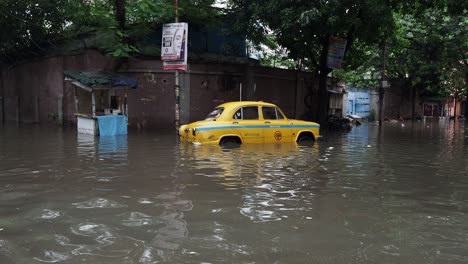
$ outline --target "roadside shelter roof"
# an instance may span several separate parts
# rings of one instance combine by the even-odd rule
[[[123,88],[136,88],[137,84],[137,79],[133,78],[118,73],[106,71],[72,71],[68,70],[63,72],[66,80],[71,80],[73,84],[77,86],[86,90],[91,91],[94,89],[100,89]]]

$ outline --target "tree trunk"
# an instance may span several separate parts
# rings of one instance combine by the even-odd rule
[[[327,89],[327,77],[331,70],[327,65],[327,59],[329,40],[329,36],[326,36],[323,42],[321,55],[320,59],[319,72],[318,76],[319,78],[318,101],[318,112],[316,116],[316,120],[321,124],[325,124],[327,120],[329,101],[329,95]]]
[[[125,28],[126,20],[126,15],[125,0],[113,0],[115,18],[118,26],[118,31],[124,32]],[[111,70],[115,72],[119,70],[122,66],[124,64],[129,61],[127,57],[118,57],[113,59],[112,60],[111,65]],[[128,37],[124,36],[120,41],[124,44],[128,44],[130,43],[130,39]],[[119,35],[115,37],[119,38]]]
[[[126,14],[125,5],[125,0],[115,0],[114,3],[115,13],[115,17],[118,24],[119,29],[121,30],[125,29]]]

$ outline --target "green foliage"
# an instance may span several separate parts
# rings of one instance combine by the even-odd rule
[[[463,64],[468,54],[468,22],[466,9],[462,15],[456,15],[449,13],[447,8],[438,9],[434,8],[429,8],[417,14],[396,14],[400,29],[397,35],[390,39],[390,49],[388,65],[388,76],[395,78],[408,78],[413,86],[424,90],[430,94],[445,96],[452,94],[461,95],[466,93],[466,76],[468,68]]]
[[[67,0],[56,0],[52,1],[42,0],[41,1],[25,0],[21,1],[17,0],[2,0],[0,3],[0,24],[4,27],[0,32],[0,55],[7,56],[17,50],[22,50],[28,47],[33,46],[40,49],[44,44],[42,43],[48,43],[59,37],[63,30],[63,22],[60,18],[64,16],[64,10],[60,7],[67,4]]]
[[[94,34],[101,39],[96,40],[97,48],[113,56],[120,57],[126,57],[138,54],[137,42],[143,39],[164,23],[175,22],[175,0],[88,0],[84,1],[70,0],[2,0],[0,4],[0,24],[8,27],[8,30],[0,30],[0,62],[13,62],[19,59],[38,55],[58,41],[77,38],[82,35],[89,34]],[[180,21],[190,22],[192,27],[214,23],[219,17],[219,11],[211,7],[215,0],[179,0],[179,13]],[[117,3],[123,3],[125,10],[125,20],[124,27],[119,26],[115,9]]]
[[[348,57],[355,58],[349,61],[350,66],[353,60],[359,62],[359,55],[363,53],[364,48],[358,49],[356,53],[354,47],[356,42],[363,47],[377,43],[382,43],[386,37],[394,33],[394,22],[390,6],[387,0],[363,0],[359,1],[349,0],[301,1],[270,0],[230,0],[230,17],[239,33],[244,33],[246,37],[257,43],[265,42],[265,36],[272,34],[277,41],[278,45],[288,49],[288,57],[294,61],[296,65],[301,65],[301,69],[307,69],[314,73],[318,78],[319,89],[318,90],[317,111],[310,109],[313,114],[312,119],[324,123],[328,109],[327,76],[333,70],[327,67],[327,53],[330,37],[336,37],[347,40],[345,64],[348,64]]]
[[[129,37],[128,36],[127,34],[119,30],[118,30],[115,32],[119,40],[120,41],[117,41],[116,45],[112,51],[112,56],[117,57],[124,57],[126,58],[136,54],[140,51],[133,45],[131,45],[127,43],[125,43],[124,39]]]
[[[231,19],[239,32],[244,32],[245,36],[257,43],[268,43],[266,36],[273,34],[279,46],[289,49],[289,59],[302,63],[311,70],[318,70],[320,63],[320,57],[323,50],[327,45],[329,36],[334,36],[348,39],[348,47],[352,46],[356,40],[365,43],[378,42],[384,35],[393,30],[393,19],[391,11],[384,0],[351,1],[347,0],[313,1],[294,1],[272,0],[249,1],[243,0],[231,0],[229,5],[231,9]],[[353,49],[347,51],[352,53]]]
[[[390,79],[406,79],[410,86],[416,87],[431,95],[446,96],[452,94],[460,98],[467,95],[468,58],[468,13],[466,7],[459,5],[460,9],[454,10],[453,4],[457,4],[450,1],[428,1],[423,4],[415,1],[413,6],[408,6],[409,2],[398,6],[394,6],[393,15],[395,23],[395,32],[386,38],[386,77]],[[360,62],[349,65],[349,56],[345,69],[335,72],[336,77],[344,79],[348,83],[354,86],[365,87],[377,87],[380,79],[381,59],[381,46],[375,44],[366,47],[367,52],[361,52],[361,58]]]

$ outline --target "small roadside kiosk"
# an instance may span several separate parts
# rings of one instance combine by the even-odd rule
[[[64,71],[65,80],[70,81],[73,85],[75,104],[75,115],[77,118],[77,129],[78,133],[103,136],[122,135],[127,134],[127,99],[128,89],[134,89],[137,85],[136,79],[110,72],[104,71]]]

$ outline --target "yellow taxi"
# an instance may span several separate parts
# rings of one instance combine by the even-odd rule
[[[237,102],[230,102],[219,105],[213,111],[209,113],[205,120],[183,125],[179,129],[180,142],[189,142],[203,144],[217,144],[222,145],[252,143],[295,142],[301,143],[314,141],[319,135],[320,126],[318,123],[299,120],[292,120],[287,118],[278,106],[270,103],[253,101],[241,101]]]

